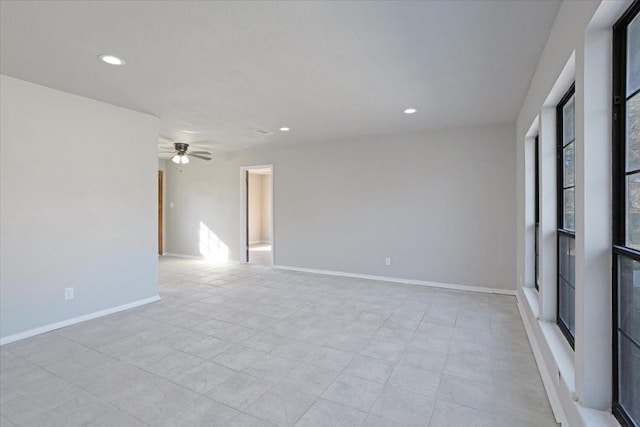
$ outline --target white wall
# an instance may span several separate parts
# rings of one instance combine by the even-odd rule
[[[316,146],[297,146],[216,156],[212,162],[193,161],[187,166],[168,165],[168,200],[175,204],[167,219],[167,252],[199,255],[198,229],[202,223],[229,248],[231,259],[238,259],[240,228],[240,166],[274,164],[273,186],[274,246],[275,264],[281,265],[465,285],[515,290],[515,129],[508,125],[434,132],[427,134],[371,138],[329,143]],[[392,266],[385,266],[385,256],[392,256]]]
[[[0,292],[0,335],[6,342],[10,336],[66,320],[157,296],[157,157],[156,153],[158,120],[150,116],[11,78],[0,76],[1,165],[0,246],[1,271]],[[75,299],[64,301],[65,287],[75,287]]]

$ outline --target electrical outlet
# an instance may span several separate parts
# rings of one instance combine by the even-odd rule
[[[391,257],[386,257],[385,260],[385,264],[388,266],[392,265],[391,264]]]
[[[64,293],[65,291],[65,300],[69,300],[74,298],[74,288],[72,287],[68,287],[70,288],[65,288]]]

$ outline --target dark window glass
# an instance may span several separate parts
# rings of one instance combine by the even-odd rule
[[[635,94],[627,103],[626,109],[627,117],[626,121],[627,135],[627,170],[636,170],[640,169],[640,94]]]
[[[613,413],[623,427],[635,427],[640,425],[640,93],[640,1],[635,1],[615,25],[613,29],[613,102],[613,264],[614,268],[613,283],[613,339],[614,343],[613,370]]]
[[[557,292],[558,299],[557,316],[557,323],[572,347],[574,346],[575,326],[575,191],[575,104],[574,85],[564,95],[557,108],[558,168],[558,269]]]
[[[574,231],[575,229],[575,193],[574,188],[563,189],[563,205],[564,215],[563,217],[564,229]]]
[[[640,381],[637,379],[640,378],[640,347],[637,342],[634,342],[627,336],[620,332],[618,336],[619,346],[619,370],[618,374],[620,379],[619,388],[619,404],[626,413],[627,416],[634,420],[640,420]]]
[[[575,143],[573,142],[563,148],[564,164],[564,186],[569,187],[575,185],[575,152],[574,147]]]
[[[618,280],[619,285],[618,300],[618,309],[619,329],[631,339],[637,343],[640,343],[640,262],[624,257],[619,257]]]
[[[575,140],[575,107],[574,98],[572,95],[566,102],[563,107],[562,110],[563,136],[563,141],[565,145]]]
[[[630,95],[636,92],[640,89],[640,20],[636,12],[635,16],[628,25],[627,29],[627,58],[626,75],[627,73],[626,95]]]
[[[627,233],[626,246],[638,249],[640,248],[640,173],[634,173],[626,176],[627,184],[627,199],[626,203],[627,207],[626,211]]]
[[[574,337],[575,333],[575,315],[574,311],[575,291],[575,239],[570,236],[562,234],[559,238],[559,254],[558,258],[559,262],[559,308],[558,313],[559,321]]]

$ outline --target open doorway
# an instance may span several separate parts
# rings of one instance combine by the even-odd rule
[[[159,170],[158,173],[158,255],[162,256],[164,252],[163,243],[164,239],[163,234],[163,222],[164,224],[163,215],[163,171]]]
[[[273,266],[273,222],[272,215],[273,169],[273,165],[242,167],[243,177],[243,200],[244,234],[243,238],[245,262],[267,266]]]

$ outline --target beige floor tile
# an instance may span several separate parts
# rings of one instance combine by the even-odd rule
[[[352,427],[360,427],[367,415],[366,413],[358,410],[337,404],[323,399],[319,399],[313,405],[294,426],[299,427],[324,427],[329,426]]]
[[[206,397],[202,396],[190,403],[166,420],[161,421],[157,426],[160,427],[184,427],[205,426],[210,427],[227,426],[230,421],[238,416],[240,412]]]
[[[382,384],[377,383],[351,376],[343,375],[326,389],[322,395],[324,399],[346,406],[363,411],[368,412],[375,402],[383,388]]]
[[[69,426],[89,424],[128,426],[149,425],[225,425],[251,427],[306,425],[361,425],[366,427],[431,426],[547,427],[556,426],[513,296],[491,295],[271,269],[259,265],[211,264],[203,261],[162,257],[159,264],[161,301],[0,347],[0,425],[10,427],[14,425]]]
[[[279,426],[286,427],[293,426],[312,404],[316,397],[312,395],[282,386],[274,386],[269,392],[265,393],[255,402],[246,409],[246,412],[256,417],[267,421]]]
[[[364,356],[358,356],[345,368],[344,373],[363,379],[383,384],[385,383],[393,371],[395,364],[392,362],[386,360]]]
[[[270,383],[243,373],[236,373],[222,382],[207,393],[207,395],[217,401],[238,409],[243,410],[252,404],[274,385]]]
[[[428,398],[423,395],[414,393],[398,386],[386,385],[371,410],[372,414],[400,423],[407,426],[422,426],[426,425],[430,417],[433,408],[434,400]]]

